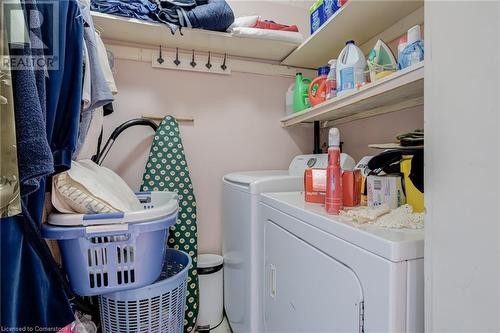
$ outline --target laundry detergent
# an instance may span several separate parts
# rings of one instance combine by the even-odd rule
[[[355,45],[354,41],[351,40],[346,42],[346,45],[339,55],[337,62],[337,95],[340,96],[355,90],[357,86],[366,82],[365,67],[366,69],[366,60],[364,55],[360,49]]]

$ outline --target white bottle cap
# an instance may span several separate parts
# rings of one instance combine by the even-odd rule
[[[340,134],[338,128],[330,128],[329,133],[329,146],[332,147],[339,147],[340,145]]]
[[[421,30],[419,25],[416,25],[408,30],[407,35],[407,45],[409,45],[413,44],[413,43],[421,40]]]

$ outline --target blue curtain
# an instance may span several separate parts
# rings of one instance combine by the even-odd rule
[[[23,48],[11,49],[11,56],[53,57],[57,62],[45,68],[17,68],[12,70],[12,83],[14,90],[14,107],[16,118],[16,132],[23,210],[23,214],[0,220],[1,253],[1,329],[48,328],[52,331],[65,326],[75,319],[68,299],[71,295],[65,278],[55,263],[45,242],[40,236],[40,229],[46,188],[53,170],[57,172],[69,169],[77,138],[81,97],[83,65],[83,23],[76,0],[58,0],[36,2],[30,1],[22,4],[32,43]],[[44,49],[35,47],[37,38],[43,41]]]

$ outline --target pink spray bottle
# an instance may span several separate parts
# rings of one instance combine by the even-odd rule
[[[329,131],[328,165],[327,170],[326,196],[325,201],[325,206],[327,213],[337,215],[343,207],[342,173],[340,163],[340,134],[338,128],[331,128]]]

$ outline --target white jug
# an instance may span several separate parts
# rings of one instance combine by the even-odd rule
[[[337,65],[337,95],[339,96],[354,91],[358,85],[366,82],[366,76],[365,72],[366,64],[366,60],[362,51],[355,44],[353,40],[348,40],[344,48],[338,56]]]

